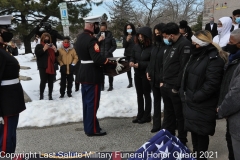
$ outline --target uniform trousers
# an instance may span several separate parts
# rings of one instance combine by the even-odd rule
[[[82,84],[81,90],[82,94],[83,110],[83,116],[84,130],[86,134],[92,134],[99,133],[100,131],[99,121],[98,120],[96,114],[97,116],[97,111],[99,107],[100,96],[101,92],[101,84]]]
[[[18,113],[17,115],[11,116],[4,116],[3,118],[4,120],[4,124],[0,124],[0,141],[1,155],[4,155],[6,153],[14,153],[16,148],[16,131],[18,123],[19,115]]]

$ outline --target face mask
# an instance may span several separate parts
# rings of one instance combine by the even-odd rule
[[[10,32],[5,32],[1,33],[1,36],[4,42],[10,42],[13,37],[13,34]]]
[[[232,54],[235,54],[239,49],[240,51],[240,48],[237,47],[236,44],[234,45],[227,44],[226,49],[226,50]]]
[[[44,40],[44,42],[45,44],[50,43],[50,40]]]
[[[240,17],[236,17],[235,22],[239,24],[240,24]]]
[[[166,38],[163,39],[163,40],[166,45],[171,45],[172,43],[173,42],[168,42],[170,41]]]
[[[71,45],[69,43],[63,43],[64,48],[67,48]]]
[[[218,33],[219,34],[221,34],[222,30],[222,27],[217,27]]]
[[[155,37],[155,41],[157,42],[161,42],[162,40],[162,36],[159,35]]]
[[[132,33],[132,29],[127,29],[128,34],[129,33]]]

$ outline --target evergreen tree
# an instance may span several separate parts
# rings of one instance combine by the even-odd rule
[[[201,30],[202,30],[202,25],[203,13],[202,13],[198,16],[197,20],[197,24],[196,24],[191,27],[193,31],[196,31],[194,32]]]
[[[20,39],[24,42],[25,49],[25,53],[32,53],[31,46],[31,38],[34,36],[35,32],[34,28],[42,22],[48,22],[59,31],[62,30],[62,26],[58,19],[60,19],[60,11],[58,5],[60,4],[58,3],[67,2],[63,0],[37,0],[39,1],[31,0],[0,0],[0,15],[13,15],[14,18],[13,23],[16,27],[16,31],[15,35],[18,35]],[[71,24],[70,29],[71,32],[77,32],[77,28],[82,28],[83,24],[83,19],[78,17],[84,17],[91,11],[92,7],[92,0],[85,0],[85,3],[73,3],[69,2],[67,3],[68,11],[68,16],[70,24]],[[98,5],[102,3],[101,2],[94,4]]]
[[[113,33],[114,37],[119,38],[123,35],[123,31],[125,24],[130,22],[133,23],[134,23],[134,16],[131,15],[133,15],[132,0],[114,0],[113,3],[113,5],[107,5],[110,11],[109,11],[111,19],[111,30]]]

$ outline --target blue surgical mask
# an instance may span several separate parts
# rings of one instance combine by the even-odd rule
[[[132,29],[127,29],[128,34],[129,33],[132,33]]]
[[[163,38],[164,43],[167,45],[171,45],[172,43],[173,42],[168,42],[170,41],[166,38]]]
[[[240,17],[236,17],[235,22],[239,24],[240,24]]]

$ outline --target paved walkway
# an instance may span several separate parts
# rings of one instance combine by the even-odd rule
[[[20,153],[23,152],[27,153],[31,151],[32,152],[49,153],[62,151],[67,152],[71,151],[72,152],[95,151],[105,152],[120,151],[135,151],[155,134],[150,132],[152,125],[151,123],[143,124],[132,124],[132,118],[106,118],[101,120],[100,119],[100,124],[103,129],[107,131],[107,135],[102,137],[88,137],[84,134],[82,122],[76,123],[70,123],[68,124],[50,127],[36,128],[21,128],[17,130],[17,147],[16,152]],[[210,137],[209,151],[213,151],[215,154],[213,160],[217,159],[220,160],[227,160],[227,155],[228,153],[226,145],[225,136],[225,119],[217,121],[216,131],[215,135]],[[190,134],[188,134],[188,138],[189,142],[187,143],[188,147],[192,150],[191,139]],[[217,152],[217,158],[215,157]]]

